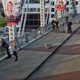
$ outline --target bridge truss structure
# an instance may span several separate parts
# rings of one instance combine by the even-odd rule
[[[18,37],[25,35],[24,34],[25,27],[26,25],[27,17],[27,13],[29,9],[30,0],[24,0],[23,6],[21,12],[22,10],[21,15],[22,13],[21,18],[21,19],[18,25],[19,25]],[[49,10],[50,6],[47,7],[46,18],[45,15],[45,11],[46,1],[44,0],[40,0],[40,27],[42,27],[49,23],[48,20],[49,22],[49,15],[50,17],[49,12],[50,8]],[[27,1],[27,5],[26,7],[26,3]],[[49,2],[50,3],[50,0],[48,0]],[[51,4],[49,4],[49,5],[50,5]]]
[[[42,28],[47,24],[48,24],[50,20],[49,20],[51,15],[50,12],[50,0],[40,0],[40,27]],[[21,13],[22,15],[21,14],[21,19],[19,23],[19,27],[18,36],[19,37],[24,35],[25,25],[26,27],[27,15],[29,13],[27,13],[29,9],[30,0],[24,0],[24,1],[22,8],[21,12],[22,11]],[[78,13],[77,12],[75,2],[75,0],[71,0],[73,11],[74,14]],[[45,8],[46,4],[47,6],[46,2],[48,2],[48,4],[47,11],[46,13],[45,11],[46,6]],[[46,15],[45,17],[45,12],[46,14]]]

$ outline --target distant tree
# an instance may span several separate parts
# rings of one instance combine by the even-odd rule
[[[4,18],[5,17],[4,12],[2,9],[1,14]]]
[[[4,27],[6,24],[6,19],[4,18],[0,18],[0,27]]]

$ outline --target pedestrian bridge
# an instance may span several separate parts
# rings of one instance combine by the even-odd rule
[[[19,47],[24,48],[26,46],[27,46],[38,39],[46,35],[50,32],[52,31],[55,32],[57,31],[53,30],[52,25],[51,23],[48,24],[42,27],[36,28],[38,29],[33,29],[29,31],[25,31],[23,36],[17,37],[16,40]],[[66,24],[65,21],[66,23],[65,18],[61,18],[59,21],[59,26],[60,32],[65,32],[66,30],[66,26],[65,28]],[[0,48],[0,58],[1,58],[6,55],[5,50],[4,52],[3,48]]]

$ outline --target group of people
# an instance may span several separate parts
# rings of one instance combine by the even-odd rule
[[[72,33],[72,30],[71,25],[72,27],[72,22],[70,18],[68,17],[70,16],[66,16],[66,18],[67,30],[68,33]],[[55,18],[54,17],[51,23],[53,25],[52,29],[53,27],[53,30],[57,30],[55,31],[59,32],[59,23],[57,19]]]
[[[12,41],[10,45],[2,38],[0,38],[0,42],[2,47],[5,48],[7,55],[6,59],[7,59],[11,58],[11,53],[16,57],[15,60],[16,62],[18,60],[17,49],[17,45],[15,40]]]
[[[21,16],[19,11],[20,7],[20,6],[19,2],[15,2],[15,0],[8,0],[10,1],[5,1],[7,2],[3,1],[4,13],[7,20],[7,25],[10,26],[17,24],[20,19],[20,15]],[[18,60],[17,49],[17,45],[15,40],[11,41],[10,44],[10,45],[4,40],[6,39],[0,38],[0,42],[3,48],[4,47],[6,49],[7,55],[7,59],[11,58],[11,53],[16,57],[15,60],[16,62]]]

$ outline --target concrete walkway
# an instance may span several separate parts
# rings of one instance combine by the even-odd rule
[[[47,60],[47,62],[36,72],[31,76],[30,76],[29,80],[80,80],[80,36],[79,38],[80,34],[79,36],[80,32],[80,27],[77,32],[74,34],[73,35],[62,47],[60,47],[58,51],[55,52],[57,53],[53,55],[55,56],[51,56],[51,58]]]
[[[0,62],[0,79],[3,80],[13,80],[17,79],[15,80],[20,79],[18,80],[22,79],[21,80],[25,78],[37,67],[53,52],[59,45],[63,43],[63,41],[67,39],[67,38],[71,35],[65,32],[65,33],[58,32],[60,33],[53,32],[51,32],[49,33],[41,38],[41,39],[38,40],[33,43],[32,43],[26,47],[18,53],[19,57],[18,61],[16,63],[14,60],[14,56],[12,56],[12,58],[6,60],[5,58],[4,60]],[[45,46],[45,43],[50,43],[52,44],[52,48],[51,49],[47,49]],[[79,24],[73,24],[72,29],[74,32],[79,26]],[[76,17],[75,19],[77,19]]]

